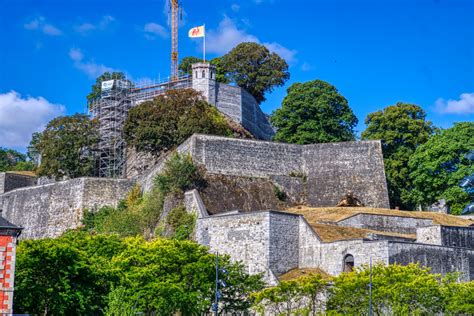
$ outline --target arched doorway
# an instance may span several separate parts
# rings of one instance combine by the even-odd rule
[[[344,257],[343,264],[343,272],[350,272],[354,270],[354,256],[350,254],[348,254]]]

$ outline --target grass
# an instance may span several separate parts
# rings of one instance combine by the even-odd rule
[[[328,279],[331,277],[329,274],[322,270],[318,268],[297,268],[289,271],[279,276],[279,280],[282,281],[287,281],[310,275],[319,274],[321,275],[323,279]]]
[[[434,224],[446,226],[469,226],[474,224],[474,221],[456,216],[432,212],[404,211],[378,208],[358,207],[334,207],[314,208],[302,206],[287,209],[287,212],[303,215],[309,223],[336,223],[351,216],[359,214],[369,214],[415,218],[426,219],[432,219]]]

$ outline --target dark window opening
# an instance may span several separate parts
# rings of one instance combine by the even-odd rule
[[[349,254],[344,257],[344,268],[343,272],[350,272],[354,270],[354,259],[353,255]]]

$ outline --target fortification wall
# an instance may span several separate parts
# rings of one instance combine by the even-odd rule
[[[344,194],[351,189],[356,195],[366,206],[375,207],[384,207],[389,208],[389,204],[381,145],[379,141],[362,141],[360,142],[349,142],[306,145],[303,152],[304,166],[304,171],[307,175],[308,201],[312,206],[321,206],[336,205]]]
[[[298,268],[299,258],[299,250],[298,246],[299,242],[299,226],[300,216],[292,214],[283,213],[269,212],[270,229],[269,262],[269,266],[273,273],[282,274],[294,268]]]
[[[216,96],[217,94],[216,102],[216,106],[219,111],[227,115],[233,120],[238,123],[242,123],[242,110],[241,106],[242,100],[241,87],[232,86],[225,84],[216,83]]]
[[[34,239],[58,236],[68,229],[76,227],[80,225],[84,209],[94,210],[105,205],[115,205],[120,199],[124,198],[126,194],[131,188],[133,184],[130,180],[118,180],[98,178],[79,178],[50,184],[17,189],[0,195],[0,206],[3,210],[2,216],[9,221],[24,228],[21,238],[28,239]]]
[[[269,122],[268,117],[262,111],[259,105],[251,94],[244,89],[241,89],[241,108],[242,118],[241,116],[242,126],[243,126],[259,139],[267,140],[271,140],[275,134],[275,130]]]
[[[392,264],[397,263],[405,265],[411,263],[418,263],[422,266],[430,267],[432,273],[437,273],[444,274],[452,272],[456,272],[461,273],[461,279],[464,281],[474,280],[474,251],[466,248],[451,247],[413,243],[399,242],[390,241],[389,244],[389,263]]]
[[[417,233],[417,228],[429,226],[433,225],[433,221],[430,219],[425,219],[409,217],[395,216],[371,214],[357,214],[347,218],[338,222],[337,225],[341,226],[361,228],[370,229],[380,231],[394,232],[408,234],[413,234]]]
[[[309,204],[313,206],[334,206],[348,190],[353,190],[368,207],[389,207],[388,195],[383,167],[383,160],[380,149],[380,142],[375,141],[310,145],[305,146],[261,141],[237,139],[214,136],[195,134],[178,148],[178,152],[190,154],[196,164],[201,166],[209,173],[245,177],[269,179],[285,191],[289,196],[289,201]],[[138,180],[146,191],[151,189],[154,177],[163,169],[166,158],[163,158],[152,170]],[[357,163],[351,162],[352,156]],[[343,184],[338,186],[338,180]]]
[[[37,177],[15,173],[7,172],[0,172],[0,194],[19,188],[24,187],[32,186],[36,185],[37,181]]]
[[[435,226],[423,227],[417,229],[417,242],[429,244],[440,245],[452,247],[461,247],[465,248],[474,249],[474,227],[464,227],[442,226],[437,225]]]

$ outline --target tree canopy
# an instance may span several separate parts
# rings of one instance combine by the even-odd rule
[[[410,193],[411,202],[427,206],[441,199],[445,199],[450,206],[453,214],[460,214],[463,208],[470,200],[474,199],[474,194],[470,195],[458,186],[464,177],[474,173],[474,164],[464,156],[471,150],[474,149],[474,122],[463,122],[461,123],[455,123],[453,127],[441,131],[433,136],[425,143],[419,146],[409,160],[410,176],[414,188]]]
[[[11,171],[25,171],[34,169],[34,165],[31,161],[27,161],[25,155],[15,150],[0,147],[0,172]]]
[[[413,186],[409,179],[409,169],[408,162],[418,146],[426,142],[434,131],[434,127],[430,121],[426,121],[426,112],[420,107],[414,104],[399,103],[369,114],[365,120],[367,126],[366,130],[362,133],[361,138],[365,140],[381,140],[390,201],[392,209],[397,206],[403,209],[414,209],[415,205],[409,200],[409,193]]]
[[[214,296],[215,266],[215,256],[209,253],[207,249],[193,242],[159,238],[149,241],[136,237],[122,239],[114,235],[93,235],[79,231],[71,231],[58,238],[23,241],[17,249],[17,259],[15,289],[15,312],[42,315],[135,315],[140,312],[149,315],[172,315],[179,311],[185,315],[199,315],[210,310],[210,306]],[[249,306],[248,296],[251,292],[262,289],[261,275],[251,276],[245,273],[242,265],[231,263],[227,256],[219,256],[220,267],[230,271],[225,280],[229,285],[222,298],[223,306],[233,306],[233,311],[246,311]]]
[[[183,142],[194,133],[199,133],[228,136],[232,135],[232,131],[224,116],[214,107],[204,101],[199,93],[191,89],[183,89],[181,90],[169,90],[164,94],[157,97],[152,101],[144,102],[130,110],[124,126],[124,134],[126,142],[131,146],[134,146],[137,151],[143,151],[151,153],[157,153],[171,149],[177,146]]]
[[[272,92],[274,87],[282,86],[290,77],[288,69],[288,65],[285,60],[275,53],[271,53],[265,46],[257,43],[248,42],[239,44],[228,53],[221,58],[222,66],[225,71],[227,78],[232,82],[245,89],[252,94],[258,103],[265,101],[265,93]]]
[[[358,122],[358,120],[349,106],[347,101],[338,91],[335,87],[328,83],[320,80],[315,80],[304,83],[296,83],[290,86],[280,108],[274,111],[271,117],[271,121],[273,125],[277,130],[274,140],[282,142],[299,144],[322,143],[331,142],[350,141],[355,139],[354,128]]]
[[[70,116],[60,116],[50,121],[43,132],[33,138],[32,146],[41,154],[41,163],[36,173],[41,176],[45,176],[54,177],[58,179],[64,177],[73,178],[92,175],[95,168],[95,159],[94,150],[98,141],[99,134],[96,120],[91,120],[89,116],[84,114],[77,114]]]
[[[100,96],[102,87],[101,86],[103,81],[112,80],[125,79],[125,74],[122,72],[104,72],[103,74],[96,78],[96,81],[93,86],[92,84],[91,91],[86,97],[88,102],[89,103],[94,100]]]

